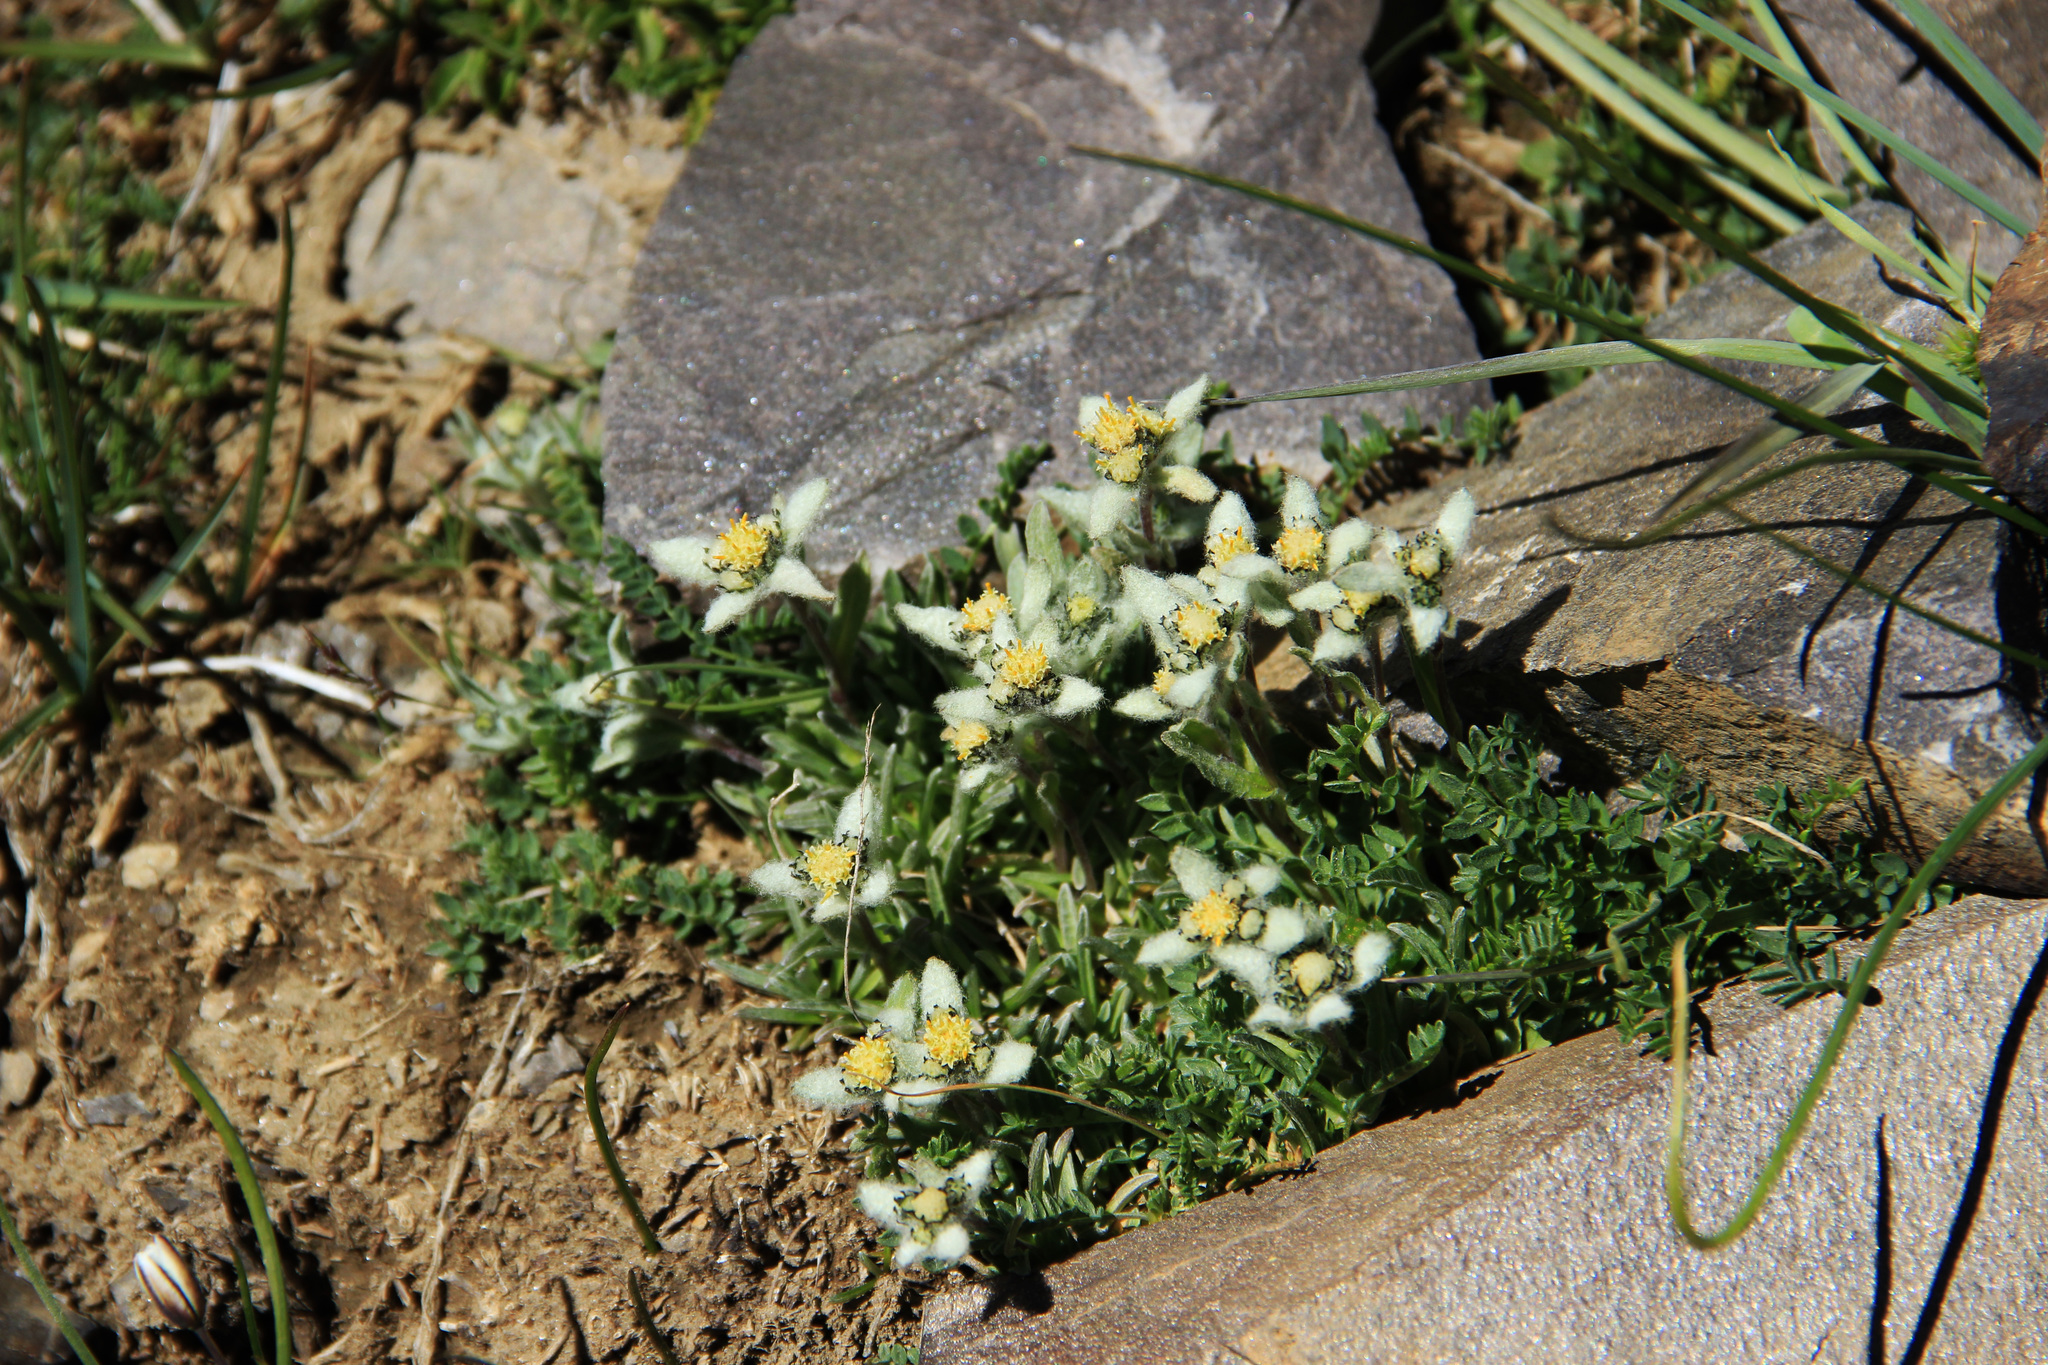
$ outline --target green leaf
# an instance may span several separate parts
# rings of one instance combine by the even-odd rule
[[[1972,89],[2037,163],[2048,150],[2048,140],[2041,125],[1966,43],[1957,36],[1924,0],[1891,0],[1901,14],[1911,23],[1918,33]]]
[[[1278,789],[1258,769],[1217,752],[1223,742],[1219,735],[1201,722],[1190,719],[1179,722],[1162,733],[1161,740],[1172,751],[1189,760],[1204,777],[1227,794],[1242,799],[1263,799],[1274,795]]]

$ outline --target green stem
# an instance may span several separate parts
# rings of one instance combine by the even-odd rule
[[[22,1239],[15,1221],[5,1201],[0,1199],[0,1228],[15,1258],[20,1274],[29,1281],[51,1318],[84,1365],[99,1365],[98,1360],[71,1322],[71,1316],[46,1282]]]
[[[657,1327],[648,1308],[638,1282],[636,1270],[628,1268],[628,1291],[637,1321],[665,1365],[682,1365],[667,1334]]]
[[[1682,937],[1673,945],[1671,1027],[1673,1084],[1664,1181],[1673,1219],[1682,1236],[1697,1249],[1714,1250],[1734,1242],[1753,1224],[1781,1177],[1824,1092],[1843,1051],[1870,986],[1900,929],[1949,861],[2035,770],[2048,760],[2048,739],[2044,739],[2009,769],[1968,811],[1926,860],[1897,899],[1844,991],[1844,1002],[1809,1081],[1749,1197],[1729,1223],[1718,1232],[1702,1232],[1691,1220],[1685,1182],[1684,1156],[1689,1072],[1689,993],[1683,954],[1686,940]]]
[[[630,1006],[625,1004],[616,1012],[586,1067],[584,1088],[586,1111],[600,1153],[616,1189],[630,1216],[644,1250],[650,1254],[659,1254],[663,1248],[646,1221],[616,1153],[600,1112],[598,1078],[601,1065]]]
[[[234,1168],[263,1259],[270,1293],[276,1347],[271,1359],[277,1365],[291,1365],[293,1350],[290,1309],[285,1286],[283,1258],[253,1165],[238,1133],[210,1091],[179,1054],[168,1050],[166,1055],[176,1075],[198,1103],[215,1130]],[[253,1323],[249,1328],[253,1345]]]

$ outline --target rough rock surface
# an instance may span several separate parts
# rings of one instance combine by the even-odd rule
[[[1878,16],[1882,8],[1859,0],[1804,0],[1782,11],[1828,82],[1851,104],[1873,115],[2032,223],[2041,213],[2038,168],[1977,112],[1965,85],[1917,58],[1915,50]],[[2048,117],[2048,7],[2035,0],[1931,0],[1931,5],[2037,118]],[[1974,220],[1983,215],[1925,173],[1900,162],[1898,181],[1956,251],[1967,252]],[[1996,224],[1988,224],[1980,240],[1980,259],[1995,272],[2016,252],[2021,237]]]
[[[893,565],[955,535],[955,519],[991,487],[998,460],[1020,443],[1050,440],[1061,455],[1044,477],[1089,478],[1070,431],[1084,391],[1160,398],[1204,370],[1247,391],[1470,359],[1473,338],[1444,275],[1396,252],[1241,198],[1072,154],[1070,142],[1197,162],[1421,236],[1420,220],[1377,121],[1360,58],[1377,6],[1326,0],[1167,8],[1124,2],[1077,8],[1020,0],[966,7],[923,0],[821,0],[770,26],[737,65],[714,120],[651,233],[605,390],[607,519],[635,544],[710,526],[739,506],[759,511],[777,489],[820,474],[835,478],[838,498],[811,541],[814,562],[836,568],[860,548]],[[1319,470],[1316,409],[1235,412],[1224,424],[1240,450]],[[1432,411],[1463,410],[1476,392],[1418,395]]]
[[[1657,546],[1617,552],[1583,548],[1559,529],[1609,537],[1641,530],[1716,450],[1760,420],[1761,407],[1673,366],[1617,366],[1530,415],[1513,456],[1374,514],[1398,526],[1427,525],[1452,486],[1470,487],[1481,510],[1467,564],[1450,582],[1449,600],[1464,625],[1446,661],[1464,674],[1475,715],[1504,705],[1551,716],[1578,740],[1583,779],[1628,778],[1668,751],[1738,803],[1766,782],[1811,792],[1832,780],[1867,782],[1852,817],[1910,856],[1931,849],[1989,783],[2032,744],[2033,682],[2003,666],[1999,655],[1857,589],[1726,516],[1711,515]],[[1869,580],[1981,633],[2038,651],[2038,570],[2022,546],[2009,545],[1998,519],[1880,464],[1813,468],[1741,500],[1742,511]],[[1772,249],[1772,260],[1811,289],[1896,328],[1933,340],[1939,315],[1889,292],[1867,254],[1821,224]],[[1788,301],[1733,269],[1689,291],[1658,324],[1666,336],[1783,337]],[[2022,794],[1957,859],[1956,875],[2007,893],[2048,891],[2048,870]],[[1814,383],[1814,371],[1743,367],[1749,378],[1788,393]],[[1858,213],[1896,241],[1908,227],[1901,211],[1871,204]],[[1884,425],[1889,411],[1864,394],[1851,406],[1850,425]]]
[[[675,129],[644,121],[661,135],[654,140],[631,141],[617,128],[543,123],[530,117],[511,129],[486,119],[458,136],[416,127],[410,152],[387,164],[372,180],[350,218],[344,244],[347,300],[373,315],[394,314],[404,336],[460,333],[542,361],[574,355],[618,327],[646,218],[640,201],[658,197],[683,164],[681,147],[658,145],[674,139]]]
[[[2048,1359],[2048,1170],[2035,1157],[2048,1135],[2048,1036],[2027,1026],[2048,975],[2048,904],[1969,899],[1906,930],[1880,978],[1884,1002],[1864,1012],[1815,1120],[1757,1226],[1729,1249],[1705,1255],[1684,1245],[1667,1216],[1661,1178],[1670,1071],[1605,1032],[1511,1061],[1467,1080],[1457,1106],[1378,1126],[1321,1155],[1313,1173],[1230,1195],[1052,1266],[1041,1283],[950,1291],[926,1308],[925,1365],[1248,1362],[1727,1361],[1896,1361],[1914,1334],[1947,1247],[1958,1251],[1925,1360],[1991,1365]],[[1697,1061],[1687,1168],[1697,1219],[1718,1228],[1746,1193],[1832,1026],[1838,1003],[1817,1000],[1783,1013],[1742,987],[1706,1001],[1714,1050]]]

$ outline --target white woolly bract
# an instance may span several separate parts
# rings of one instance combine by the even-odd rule
[[[1321,525],[1323,520],[1319,503],[1314,488],[1306,481],[1294,475],[1288,475],[1281,510],[1282,521],[1287,526],[1306,525]]]
[[[1204,374],[1174,393],[1165,405],[1164,416],[1174,421],[1177,426],[1191,422],[1199,417],[1210,382],[1209,376]]]
[[[820,901],[813,908],[810,916],[813,921],[823,923],[844,917],[850,913],[850,905],[845,895],[839,894]]]
[[[715,582],[716,576],[706,563],[714,542],[706,537],[686,536],[657,541],[647,548],[648,559],[661,571],[686,582],[708,584]]]
[[[1063,718],[1085,713],[1100,704],[1103,695],[1100,689],[1089,683],[1078,678],[1067,677],[1062,679],[1061,688],[1049,708],[1052,715]]]
[[[1305,1028],[1318,1028],[1347,1021],[1353,1016],[1352,1007],[1342,994],[1330,993],[1320,997],[1310,1003],[1304,1013],[1302,1023]]]
[[[1477,512],[1475,499],[1468,489],[1459,489],[1448,499],[1435,524],[1435,530],[1449,546],[1454,558],[1462,556],[1468,544]]]
[[[1136,957],[1137,965],[1170,968],[1191,960],[1199,954],[1200,948],[1174,930],[1167,930],[1149,937],[1141,947]]]
[[[1217,495],[1217,487],[1212,481],[1189,465],[1174,463],[1160,465],[1160,479],[1165,489],[1185,501],[1205,504]]]
[[[1329,562],[1339,564],[1368,550],[1376,530],[1373,524],[1361,518],[1353,518],[1340,523],[1329,532],[1326,546]]]
[[[1217,669],[1213,664],[1178,677],[1168,689],[1165,700],[1181,710],[1192,710],[1201,704],[1209,695],[1215,684]]]
[[[1091,496],[1087,517],[1088,534],[1095,540],[1105,540],[1119,526],[1127,521],[1136,505],[1137,495],[1134,487],[1107,480],[1100,481]]]
[[[853,790],[842,804],[835,823],[834,837],[841,840],[852,838],[866,840],[873,837],[877,813],[873,787],[864,781]]]
[[[1247,887],[1254,896],[1263,897],[1270,894],[1278,886],[1280,878],[1280,868],[1270,863],[1258,863],[1242,870],[1240,875]]]
[[[989,1083],[1008,1084],[1021,1082],[1029,1072],[1035,1057],[1035,1051],[1030,1044],[1016,1040],[1006,1040],[994,1048],[989,1070],[983,1079]]]
[[[1263,999],[1246,1023],[1251,1027],[1269,1026],[1291,1031],[1300,1027],[1300,1020],[1279,1001],[1272,999]]]
[[[757,587],[743,592],[722,594],[712,602],[706,613],[703,625],[708,632],[717,633],[725,629],[743,617],[766,593],[765,587]]]
[[[1433,648],[1448,623],[1449,610],[1441,606],[1431,607],[1411,607],[1408,614],[1408,629],[1417,649],[1426,651]]]
[[[760,590],[770,593],[777,593],[822,601],[832,601],[834,595],[794,553],[792,547],[786,547],[785,551],[762,584]]]
[[[1106,406],[1115,406],[1106,394],[1089,394],[1083,396],[1079,403],[1077,413],[1077,425],[1084,430],[1093,426]]]
[[[1284,571],[1278,562],[1263,554],[1248,553],[1236,556],[1218,569],[1219,574],[1227,580],[1233,579],[1242,582],[1264,577],[1283,575]]]
[[[1142,616],[1150,620],[1156,620],[1176,610],[1183,600],[1164,579],[1148,571],[1132,566],[1126,566],[1123,571],[1123,591]]]
[[[1342,590],[1334,583],[1326,580],[1316,582],[1290,595],[1289,603],[1299,611],[1328,611],[1342,605],[1344,601]]]
[[[1217,499],[1208,519],[1205,534],[1205,541],[1239,531],[1249,541],[1255,540],[1255,525],[1242,499],[1237,493],[1229,492],[1223,494]]]
[[[809,884],[800,880],[788,862],[776,861],[765,864],[754,871],[750,879],[752,885],[763,894],[801,899]]]
[[[1115,703],[1113,709],[1118,713],[1137,720],[1160,721],[1172,719],[1178,714],[1149,688],[1139,688],[1127,693]]]
[[[660,756],[674,747],[671,735],[657,724],[654,714],[646,709],[631,706],[611,716],[601,731],[599,755],[592,765],[592,771],[605,771]]]
[[[964,721],[977,721],[994,726],[1004,721],[1003,713],[988,699],[985,689],[965,688],[942,694],[934,704],[935,711],[950,724],[958,724]]]
[[[952,654],[966,655],[969,649],[963,638],[960,612],[944,606],[922,606],[906,603],[895,606],[895,613],[900,623],[913,634],[935,647]]]
[[[893,875],[887,868],[879,868],[864,877],[854,903],[864,908],[875,905],[888,898],[893,889]]]
[[[990,1150],[984,1149],[972,1153],[942,1175],[960,1178],[968,1185],[970,1201],[976,1201],[988,1184],[993,1171],[994,1153]]]
[[[1312,652],[1312,662],[1324,663],[1359,657],[1364,654],[1364,637],[1357,635],[1349,634],[1332,625],[1325,627],[1319,636]]]
[[[555,706],[587,716],[596,716],[604,714],[606,709],[592,700],[592,695],[601,683],[605,682],[609,677],[608,673],[599,672],[586,675],[561,686],[550,695],[550,700]]]
[[[1406,575],[1394,564],[1379,560],[1366,560],[1345,565],[1332,576],[1336,587],[1352,592],[1381,592],[1404,597],[1410,587]]]
[[[950,1092],[943,1090],[948,1083],[942,1080],[922,1077],[912,1077],[899,1080],[892,1085],[890,1098],[894,1103],[913,1108],[929,1108],[942,1103]]]
[[[1254,995],[1262,998],[1272,995],[1275,989],[1275,962],[1273,956],[1251,945],[1226,943],[1210,951],[1211,960],[1242,982]]]
[[[799,547],[829,499],[831,488],[829,480],[821,478],[806,482],[790,493],[781,515],[781,525],[786,547],[791,550]]]
[[[857,1190],[857,1201],[864,1214],[890,1231],[905,1232],[906,1226],[897,1213],[896,1202],[899,1195],[909,1190],[910,1186],[872,1180],[861,1182]]]
[[[1221,869],[1215,860],[1197,849],[1184,845],[1176,845],[1169,850],[1169,867],[1185,894],[1192,900],[1197,900],[1221,887],[1224,879]]]
[[[1392,956],[1394,945],[1389,935],[1376,931],[1369,931],[1361,936],[1353,948],[1354,989],[1360,989],[1377,981],[1385,971]]]
[[[792,1099],[808,1107],[843,1112],[871,1104],[871,1097],[856,1095],[849,1090],[838,1066],[811,1070],[800,1077],[790,1086],[789,1093]]]
[[[966,1011],[964,998],[957,974],[949,964],[937,957],[929,957],[923,969],[919,993],[918,1015],[923,1019],[940,1010],[950,1010],[964,1015]]]
[[[929,1247],[923,1257],[928,1267],[935,1268],[949,1267],[956,1264],[968,1254],[970,1247],[969,1234],[961,1224],[954,1222],[943,1225],[937,1230]]]
[[[1258,949],[1270,955],[1284,954],[1303,943],[1310,935],[1310,927],[1307,919],[1299,909],[1291,907],[1273,907],[1266,912],[1266,924],[1258,942]]]

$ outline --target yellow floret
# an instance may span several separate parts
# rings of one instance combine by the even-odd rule
[[[856,848],[850,843],[822,842],[811,845],[802,855],[805,871],[811,883],[829,896],[835,893],[851,879],[857,854]]]
[[[965,762],[979,749],[990,741],[992,733],[987,725],[978,721],[968,720],[947,727],[941,731],[941,739],[952,743],[957,760]]]
[[[1164,669],[1156,670],[1151,686],[1154,693],[1163,696],[1170,690],[1176,680],[1174,675],[1171,671]]]
[[[1205,547],[1210,564],[1220,567],[1241,555],[1255,553],[1255,547],[1244,529],[1234,527],[1207,538]]]
[[[1274,543],[1274,556],[1288,572],[1311,572],[1320,566],[1324,546],[1324,535],[1318,527],[1311,525],[1299,525],[1286,528]]]
[[[936,1071],[948,1071],[969,1059],[975,1047],[972,1028],[968,1020],[956,1010],[944,1009],[933,1013],[924,1024],[923,1040],[928,1058]]]
[[[1067,615],[1070,624],[1077,625],[1083,624],[1092,618],[1098,610],[1098,604],[1092,597],[1085,594],[1076,594],[1067,601]]]
[[[1378,608],[1386,600],[1386,593],[1378,591],[1362,592],[1345,590],[1343,594],[1345,602],[1352,612],[1362,619]]]
[[[1238,925],[1239,908],[1236,902],[1213,889],[1194,903],[1186,914],[1186,924],[1193,936],[1205,939],[1218,946]]]
[[[772,549],[780,529],[772,517],[755,523],[744,513],[731,521],[728,530],[717,538],[709,566],[716,571],[731,571],[743,574],[750,574],[761,567]]]
[[[1136,482],[1142,474],[1144,466],[1144,453],[1142,447],[1132,446],[1111,454],[1100,455],[1094,462],[1097,471],[1114,482],[1128,485]]]
[[[1036,690],[1044,684],[1050,673],[1050,664],[1047,652],[1042,645],[1027,643],[1016,643],[1002,650],[996,655],[995,670],[999,679],[1014,688],[1026,691]]]
[[[1293,961],[1290,969],[1297,985],[1304,996],[1313,997],[1329,985],[1335,974],[1335,965],[1331,958],[1318,951],[1310,951],[1302,954]]]
[[[871,1035],[855,1044],[841,1061],[842,1072],[851,1080],[867,1087],[877,1089],[885,1088],[894,1078],[896,1064],[893,1050],[885,1039]]]
[[[952,1210],[944,1190],[934,1187],[927,1187],[903,1200],[898,1205],[900,1211],[917,1221],[927,1225],[936,1225],[946,1222]]]
[[[1010,603],[1005,593],[985,585],[983,595],[966,603],[961,610],[963,630],[972,633],[986,633],[997,618],[1010,610]]]
[[[1176,422],[1139,405],[1134,398],[1129,401],[1125,411],[1119,412],[1105,393],[1103,404],[1090,426],[1075,433],[1097,449],[1101,456],[1095,462],[1097,469],[1116,483],[1133,484],[1142,474],[1149,445],[1175,428]]]
[[[1203,602],[1187,602],[1176,611],[1173,620],[1181,639],[1188,649],[1198,650],[1223,638],[1224,632],[1221,626],[1221,613]]]

